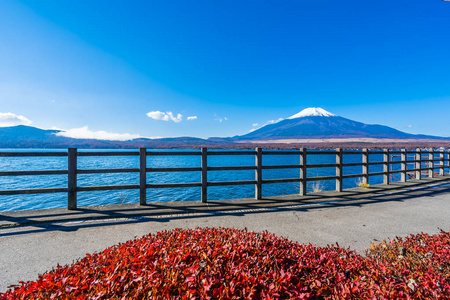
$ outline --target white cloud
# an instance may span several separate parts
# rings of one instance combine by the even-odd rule
[[[281,118],[280,118],[276,120],[270,120],[268,121],[263,125],[259,127],[257,127],[260,124],[256,123],[252,124],[253,127],[256,127],[256,128],[251,129],[249,132],[252,132],[261,128],[267,125],[274,124],[279,122],[285,119]]]
[[[182,121],[182,116],[181,114],[177,114],[176,118],[171,111],[166,112],[166,113],[159,111],[152,111],[148,113],[147,112],[147,116],[153,119],[157,120],[168,121],[170,120],[177,123]]]
[[[413,127],[413,125],[409,125],[406,127],[411,128]]]
[[[280,118],[276,120],[270,120],[264,125],[263,126],[270,124],[278,123],[279,122],[285,119],[281,118]]]
[[[136,134],[122,133],[124,134],[116,133],[112,133],[104,131],[92,131],[88,129],[88,126],[83,126],[85,127],[71,129],[63,131],[56,133],[57,136],[61,136],[65,137],[81,139],[92,139],[105,140],[122,141],[126,141],[142,137],[140,135]]]
[[[22,115],[17,115],[13,113],[7,112],[9,113],[0,113],[0,127],[7,127],[21,125],[29,125],[33,122]]]
[[[197,116],[191,116],[187,117],[188,122],[190,120],[196,120],[197,118]]]
[[[215,115],[215,119],[213,120],[218,121],[221,123],[224,121],[226,121],[229,119],[226,117],[222,117],[224,118],[218,117],[215,113],[214,117]]]
[[[166,114],[162,112],[158,111],[151,111],[153,112],[149,112],[148,111],[147,116],[156,120],[164,120],[166,118]],[[167,120],[165,121],[168,121],[168,117]]]

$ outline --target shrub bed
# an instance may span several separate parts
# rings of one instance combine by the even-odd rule
[[[40,276],[35,282],[21,282],[21,285],[0,295],[0,299],[216,299],[351,299],[360,298],[381,299],[450,299],[450,233],[443,231],[438,235],[417,234],[372,246],[364,256],[338,246],[316,247],[309,244],[299,244],[266,232],[258,233],[243,230],[220,228],[199,228],[194,230],[177,229],[144,236],[106,249],[102,252],[87,256],[71,265],[57,268]]]

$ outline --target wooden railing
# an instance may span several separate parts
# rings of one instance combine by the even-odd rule
[[[105,191],[138,189],[140,196],[140,204],[145,205],[147,201],[147,189],[158,188],[170,188],[201,187],[201,201],[207,203],[207,187],[220,186],[243,185],[255,185],[255,199],[262,199],[262,185],[267,184],[296,182],[300,184],[299,195],[307,195],[306,184],[311,181],[336,180],[336,191],[343,191],[343,179],[354,178],[362,178],[362,184],[368,184],[370,176],[383,176],[383,184],[389,184],[392,180],[392,174],[400,174],[400,181],[404,182],[414,174],[414,178],[421,179],[424,172],[428,172],[426,176],[445,175],[445,169],[450,166],[450,153],[443,150],[437,151],[433,150],[427,151],[418,150],[414,151],[408,151],[404,149],[397,151],[386,150],[380,151],[370,151],[366,149],[359,151],[345,151],[339,148],[334,151],[311,151],[304,148],[287,151],[257,149],[249,151],[208,151],[206,147],[198,151],[148,151],[144,148],[140,148],[139,151],[83,152],[78,152],[76,148],[69,148],[67,152],[0,152],[0,157],[62,157],[67,156],[68,166],[66,170],[0,171],[1,176],[68,175],[68,183],[66,188],[51,188],[0,190],[0,196],[8,195],[54,193],[67,193],[68,197],[67,206],[69,210],[77,209],[77,193],[88,191]],[[77,158],[85,156],[103,157],[108,156],[139,156],[139,168],[97,169],[78,169]],[[83,186],[77,186],[77,174],[103,174],[105,173],[139,173],[139,183],[123,185]],[[201,167],[147,167],[147,158],[153,156],[201,156]],[[148,172],[201,172],[201,182],[177,183],[147,183],[147,176]],[[255,156],[255,165],[249,166],[208,166],[208,157],[219,155],[250,155]],[[229,171],[232,170],[255,170],[255,180],[225,181],[208,181],[208,171]],[[301,158],[299,164],[287,165],[263,165],[263,155],[297,155]],[[263,179],[263,170],[273,170],[276,169],[299,169],[299,177],[291,178]],[[308,164],[308,155],[335,155],[335,164]],[[334,176],[308,177],[308,169],[312,168],[335,168],[336,172]],[[353,163],[343,163],[343,154],[348,155],[362,155],[362,161]],[[343,174],[344,167],[362,166],[362,174]],[[383,156],[383,161],[369,162],[369,155],[378,154]],[[382,165],[384,170],[380,172],[369,172],[369,166]],[[408,159],[408,154],[414,154],[414,159]],[[413,163],[413,168],[407,169]],[[400,165],[399,170],[394,167]]]

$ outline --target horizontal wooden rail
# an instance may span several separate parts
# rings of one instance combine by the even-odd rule
[[[425,170],[431,169],[433,168],[431,168],[415,168],[411,169],[408,169],[405,171],[410,172]]]
[[[365,175],[363,174],[346,174],[348,175],[343,175],[342,177],[343,179],[356,178],[362,177]]]
[[[391,174],[400,173],[402,173],[404,172],[404,170],[392,170],[388,172]]]
[[[323,168],[334,167],[334,168],[338,166],[338,164],[307,164],[306,167],[309,168]]]
[[[298,169],[302,167],[301,165],[268,165],[260,167],[264,170],[282,169]]]
[[[0,152],[0,157],[63,157],[68,155],[67,152]]]
[[[420,163],[425,164],[429,162],[438,162],[443,160],[441,159],[435,159],[429,160],[425,158],[426,159],[418,160],[407,160],[406,163],[411,164],[409,163],[422,162]],[[395,162],[403,162],[401,161],[392,161]]]
[[[425,150],[407,151],[403,149],[401,151],[395,150],[372,151],[367,149],[360,151],[352,151],[340,149],[321,151],[302,148],[297,150],[263,150],[259,148],[241,151],[219,150],[209,151],[205,148],[191,151],[154,151],[141,148],[137,151],[84,151],[78,152],[76,148],[69,148],[67,152],[40,152],[36,151],[18,152],[0,152],[0,157],[67,157],[68,166],[67,170],[41,170],[19,171],[7,170],[0,171],[0,177],[17,176],[67,175],[67,187],[61,188],[22,189],[10,190],[0,190],[0,195],[40,194],[49,193],[68,193],[68,209],[77,209],[77,192],[127,190],[139,190],[140,205],[146,204],[147,195],[145,190],[159,188],[201,188],[201,202],[207,202],[207,188],[216,186],[255,185],[255,199],[262,199],[262,184],[299,183],[300,187],[299,194],[306,195],[306,182],[330,180],[336,180],[336,191],[342,191],[342,183],[344,179],[361,178],[363,183],[369,183],[369,179],[378,176],[383,176],[383,182],[388,185],[395,174],[400,174],[400,181],[405,181],[412,178],[421,179],[424,175],[431,177],[450,173],[450,151]],[[139,173],[139,183],[123,185],[87,186],[78,186],[76,176],[86,174],[106,174],[109,173]],[[113,157],[115,156],[131,157],[138,156],[139,167],[132,168],[78,169],[77,157]],[[201,182],[185,182],[175,183],[147,182],[147,173],[156,173],[159,172],[198,172],[201,177]],[[147,167],[148,162],[152,163],[153,157],[160,156],[195,156],[201,158],[201,166],[187,167]],[[233,166],[208,166],[208,156],[255,156],[255,165]],[[224,171],[255,171],[255,180],[208,181],[208,172],[221,172]],[[276,155],[297,155],[301,161],[297,164],[275,165],[263,165],[264,157]],[[263,170],[282,170],[284,169],[298,169],[300,177],[296,178],[279,178],[263,179]],[[336,176],[306,176],[314,168],[336,168]],[[311,155],[335,156],[335,163],[309,163],[307,158]],[[344,163],[342,158],[347,155],[361,155],[361,161]],[[358,174],[344,174],[348,167],[361,167],[362,173]],[[383,172],[379,169],[369,171],[370,166],[382,166]],[[381,161],[374,156],[383,156]],[[372,162],[370,158],[378,160]]]
[[[333,155],[337,153],[334,151],[307,151],[307,154],[310,155]]]
[[[216,167],[207,167],[207,170],[210,171],[227,171],[250,170],[256,170],[256,166],[220,166]]]
[[[313,181],[330,180],[334,180],[338,179],[338,176],[320,176],[318,177],[314,177],[306,178],[306,181]]]
[[[281,183],[286,183],[299,182],[304,181],[300,178],[288,178],[284,179],[266,179],[262,180],[262,183],[266,184]]]
[[[202,185],[202,183],[167,183],[163,184],[146,184],[146,188],[177,188],[194,187],[201,187]]]
[[[388,152],[391,154],[401,154],[404,152],[400,151],[392,151],[392,150]],[[413,152],[406,152],[406,154],[410,154]],[[424,153],[423,151],[422,153]]]
[[[26,176],[45,175],[67,175],[69,171],[65,170],[38,170],[34,171],[0,171],[0,176]]]
[[[77,170],[77,174],[97,174],[116,173],[135,173],[139,172],[139,169],[137,168],[126,168],[122,169],[81,169]],[[66,173],[67,175],[67,170]]]
[[[381,172],[377,172],[369,173],[368,176],[375,176],[386,175],[387,173],[382,171]]]
[[[62,192],[67,193],[67,188],[42,188],[38,189],[24,189],[8,190],[4,190],[0,191],[0,195],[11,195],[30,194],[35,194],[54,193],[58,193]]]
[[[124,190],[135,189],[139,189],[139,185],[135,184],[136,185],[117,185],[97,186],[85,186],[77,187],[77,191],[83,192],[84,191],[96,191],[115,190]]]
[[[200,152],[188,151],[183,151],[185,152],[179,151],[180,152],[176,151],[149,151],[145,153],[148,156],[200,156],[201,154]]]
[[[293,151],[289,151],[271,150],[263,150],[262,153],[264,155],[300,155],[301,153],[301,151],[297,150]]]
[[[223,186],[240,185],[246,185],[255,184],[258,182],[255,180],[246,180],[242,181],[231,181],[213,182],[209,182],[208,181],[207,186]]]
[[[199,167],[173,167],[169,168],[169,167],[167,168],[146,168],[146,172],[192,172],[201,171],[201,168]]]
[[[257,153],[254,151],[210,151],[209,153],[208,151],[208,156],[211,155],[215,156],[218,155],[254,155]]]
[[[430,170],[434,169],[438,169],[440,167],[437,167],[433,168],[417,168],[413,169],[399,170],[392,170],[388,173],[401,173],[406,171],[407,172],[422,171]]]
[[[348,167],[357,166],[361,166],[364,164],[361,162],[357,162],[359,163],[342,163],[342,167]]]
[[[93,156],[98,157],[120,156],[138,156],[139,154],[139,152],[131,151],[124,151],[120,152],[79,152],[78,151],[77,156],[89,157]]]
[[[345,155],[361,155],[361,152],[359,151],[342,151],[342,154]]]

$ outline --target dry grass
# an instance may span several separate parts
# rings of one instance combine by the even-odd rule
[[[364,183],[362,179],[360,179],[356,182],[358,187],[365,188],[369,188],[370,186],[370,184],[368,183]]]
[[[317,181],[315,182],[314,182],[313,186],[312,186],[314,194],[315,193],[324,191],[323,190],[323,184],[321,182]]]

